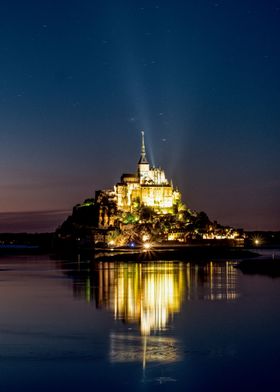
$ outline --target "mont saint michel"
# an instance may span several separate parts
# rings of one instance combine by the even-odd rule
[[[198,212],[190,209],[182,200],[182,195],[179,189],[175,187],[162,168],[158,167],[151,167],[146,150],[144,130],[141,134],[140,157],[135,159],[135,172],[124,173],[120,176],[120,180],[110,189],[96,190],[94,198],[89,197],[82,203],[75,206],[72,213],[57,231],[57,237],[63,241],[77,241],[90,247],[101,246],[128,246],[133,247],[137,245],[146,243],[163,244],[186,244],[196,242],[216,242],[227,241],[227,244],[236,245],[242,245],[244,238],[242,230],[220,225],[217,221],[212,222],[204,211]]]
[[[161,0],[71,0],[29,1],[1,1],[0,120],[0,392],[248,392],[275,392],[279,391],[280,327],[280,109],[280,0]]]

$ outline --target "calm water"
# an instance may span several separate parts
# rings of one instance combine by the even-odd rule
[[[93,263],[79,258],[67,261],[52,260],[46,256],[34,257],[12,257],[0,259],[0,391],[77,391],[82,390],[163,391],[175,390],[194,391],[235,391],[278,390],[280,354],[280,280],[261,276],[247,276],[235,269],[233,262],[196,264],[172,262],[159,262],[150,264],[106,263]]]

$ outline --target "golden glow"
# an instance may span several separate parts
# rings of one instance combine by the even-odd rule
[[[222,264],[211,262],[201,266],[183,263],[163,262],[144,264],[137,263],[133,264],[127,263],[103,263],[98,263],[99,271],[99,288],[97,302],[100,307],[107,307],[113,311],[115,319],[120,319],[128,323],[138,323],[142,335],[148,335],[154,331],[165,330],[169,322],[180,310],[183,299],[228,300],[238,299],[238,293],[236,289],[237,271],[234,267],[234,263],[230,262]],[[203,292],[203,296],[198,297],[198,292]]]
[[[173,188],[172,182],[169,182],[166,177],[164,170],[160,168],[150,168],[150,166],[146,159],[146,156],[142,149],[141,158],[138,164],[138,169],[136,174],[124,174],[121,176],[121,180],[114,188],[115,195],[118,209],[121,211],[130,211],[134,206],[136,200],[138,200],[137,205],[142,204],[154,208],[162,213],[166,212],[181,200],[181,193]]]
[[[232,301],[238,299],[237,284],[237,272],[233,262],[219,263],[211,262],[201,265],[197,265],[190,263],[161,262],[137,263],[98,262],[97,266],[98,274],[98,282],[91,282],[90,274],[86,279],[83,291],[81,285],[74,286],[76,295],[84,295],[87,301],[96,301],[98,308],[106,308],[111,310],[116,320],[122,320],[126,325],[125,332],[112,332],[110,336],[110,361],[115,362],[141,362],[144,370],[149,362],[172,362],[180,360],[182,356],[180,350],[181,346],[176,339],[165,335],[164,331],[168,329],[169,324],[180,311],[183,301],[197,300],[226,301]]]
[[[143,245],[144,249],[147,250],[151,249],[152,246],[151,243],[147,242],[146,241]]]
[[[175,270],[173,269],[172,273],[168,273],[168,270],[173,266],[165,266],[165,270],[157,271],[157,267],[152,266],[148,268],[147,275],[143,283],[140,319],[140,324],[141,334],[148,335],[154,330],[161,330],[166,328],[169,318],[175,313],[179,312],[181,303],[181,299],[183,292],[183,285],[179,286],[178,274],[182,273],[182,269],[177,271],[175,278],[174,274]]]
[[[255,235],[252,237],[252,241],[255,246],[258,246],[263,244],[263,237],[259,235]]]
[[[165,329],[169,320],[176,313],[180,311],[181,303],[184,297],[184,292],[186,285],[184,274],[184,266],[181,262],[179,265],[171,262],[161,262],[163,263],[141,264],[129,264],[123,263],[115,265],[112,263],[99,263],[99,298],[100,306],[105,305],[113,310],[115,318],[125,320],[126,322],[139,323],[140,329],[142,335],[148,335],[153,331],[157,331]]]
[[[132,333],[126,334],[111,333],[111,341],[110,358],[112,362],[141,362],[144,370],[149,362],[172,362],[180,360],[182,355],[179,351],[180,346],[175,338],[160,336],[149,336],[154,331],[158,331],[165,330],[170,319],[176,313],[180,312],[181,302],[184,296],[184,269],[183,264],[178,265],[174,263],[163,262],[165,263],[154,263],[145,265],[139,264],[130,265],[126,264],[120,265],[115,282],[114,305],[114,314],[116,319],[122,319],[128,322],[140,324],[141,337]]]
[[[150,235],[146,234],[145,233],[142,237],[142,241],[145,242],[149,240],[150,239]]]

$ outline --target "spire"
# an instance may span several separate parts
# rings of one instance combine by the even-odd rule
[[[144,163],[148,163],[146,156],[145,142],[144,137],[144,132],[143,130],[141,131],[142,139],[141,152],[141,156],[139,162],[138,162],[139,164]]]
[[[146,153],[145,148],[144,132],[143,130],[141,131],[142,139],[141,154],[143,156],[145,156]]]

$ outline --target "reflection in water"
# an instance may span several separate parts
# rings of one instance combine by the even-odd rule
[[[148,362],[166,362],[170,363],[178,361],[182,359],[181,346],[176,338],[160,336],[142,336],[140,337],[131,333],[130,334],[116,333],[111,333],[110,338],[111,347],[110,348],[110,358],[111,362],[142,362],[143,369],[145,369]]]
[[[179,312],[184,293],[185,286],[183,276],[183,265],[168,263],[143,265],[141,264],[119,264],[116,269],[114,265],[105,265],[101,263],[98,265],[99,271],[99,286],[99,301],[114,311],[115,319],[121,319],[127,322],[136,322],[140,324],[140,330],[142,335],[149,335],[153,331],[159,331],[165,329],[168,321],[175,313]]]
[[[237,272],[232,262],[218,263],[211,262],[202,265],[187,263],[166,262],[144,263],[130,263],[98,262],[96,266],[97,276],[89,272],[82,281],[74,281],[74,293],[78,296],[84,296],[88,302],[95,300],[97,307],[110,309],[114,314],[115,319],[120,319],[127,323],[137,322],[140,326],[141,335],[148,335],[153,331],[160,331],[165,329],[169,321],[180,309],[183,300],[233,300],[238,298],[237,285]]]
[[[180,309],[183,300],[233,300],[238,298],[236,283],[237,279],[237,272],[232,262],[218,263],[211,262],[202,265],[187,263],[168,262],[142,263],[126,263],[100,262],[95,265],[96,274],[89,270],[83,275],[83,279],[74,279],[74,294],[80,297],[84,296],[88,302],[95,300],[98,308],[106,308],[113,311],[115,319],[120,319],[127,323],[139,323],[141,335],[148,335],[153,331],[160,331],[165,329],[169,321]]]
[[[110,336],[110,358],[112,362],[128,362],[141,361],[144,369],[147,362],[157,361],[162,362],[171,362],[178,361],[183,357],[179,350],[180,344],[175,337],[164,336],[164,332],[176,313],[180,312],[182,301],[187,300],[224,300],[228,301],[236,299],[238,295],[236,288],[237,272],[232,262],[199,264],[177,262],[131,263],[97,262],[95,266],[95,274],[87,273],[84,277],[83,284],[74,284],[74,291],[76,295],[83,296],[89,301],[95,299],[97,308],[106,308],[112,311],[116,320],[121,320],[126,323],[139,325],[140,331],[140,336],[131,329],[123,333],[112,332]]]
[[[142,337],[133,334],[113,333],[110,336],[111,343],[110,358],[112,362],[128,362],[141,361],[144,370],[147,362],[172,362],[180,360],[179,345],[177,339],[163,336],[149,336],[152,332],[165,330],[169,320],[174,314],[179,312],[184,295],[185,286],[184,279],[184,265],[180,263],[162,262],[164,263],[134,264],[121,263],[116,265],[112,263],[98,263],[99,282],[98,299],[99,304],[109,308],[114,312],[115,319],[120,319],[127,323],[139,323]]]

